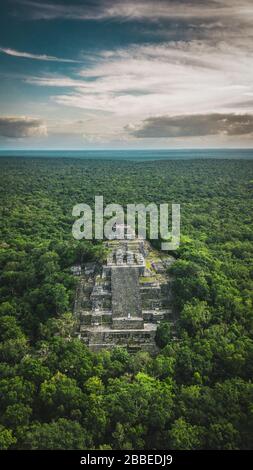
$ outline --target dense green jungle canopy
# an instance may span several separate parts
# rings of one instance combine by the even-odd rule
[[[245,160],[208,160],[140,162],[64,159],[0,158],[1,186],[1,220],[0,265],[1,275],[0,342],[0,449],[251,449],[253,444],[253,308],[253,255],[252,240],[253,162]],[[79,260],[103,259],[104,249],[100,242],[74,241],[71,233],[73,205],[82,202],[93,205],[95,195],[103,195],[105,204],[115,202],[125,205],[132,202],[181,203],[181,246],[174,254],[177,259],[170,271],[173,276],[174,307],[178,313],[177,340],[173,340],[169,323],[159,325],[156,339],[161,351],[155,358],[142,351],[130,356],[125,350],[116,348],[111,352],[92,353],[74,336],[75,324],[72,312],[76,281],[69,267]]]

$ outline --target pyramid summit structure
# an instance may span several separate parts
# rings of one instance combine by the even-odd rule
[[[171,283],[166,271],[168,261],[173,262],[173,258],[163,255],[161,259],[146,240],[133,238],[131,239],[111,240],[106,243],[108,250],[107,262],[103,266],[96,263],[88,263],[83,266],[77,291],[74,311],[78,326],[77,336],[93,351],[98,351],[103,348],[110,349],[116,346],[126,347],[130,352],[142,350],[154,353],[157,349],[155,341],[157,326],[164,319],[173,322],[173,314],[171,306]]]

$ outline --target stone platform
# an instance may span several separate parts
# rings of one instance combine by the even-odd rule
[[[136,239],[134,240],[116,240],[108,242],[109,252],[107,262],[104,266],[100,265],[83,267],[77,292],[74,311],[78,326],[77,336],[93,351],[98,351],[104,348],[111,349],[116,346],[124,347],[130,352],[141,350],[154,354],[157,350],[155,339],[157,325],[164,319],[172,321],[172,312],[170,302],[170,289],[169,280],[165,273],[161,275],[163,263],[160,259],[153,264],[158,267],[156,272],[149,258],[152,249],[148,242]]]
[[[141,302],[139,282],[139,276],[138,269],[133,266],[122,266],[118,267],[114,266],[111,269],[111,281],[112,303],[112,313],[113,317],[128,317],[129,315],[132,317],[137,317],[141,316],[142,309],[141,308]]]
[[[129,329],[123,328],[117,329],[113,329],[109,327],[101,326],[89,327],[91,328],[81,327],[80,332],[80,337],[89,347],[94,352],[101,350],[102,348],[111,349],[116,346],[127,348],[129,350],[135,351],[142,350],[153,354],[157,349],[155,344],[156,324],[144,323],[142,329]]]

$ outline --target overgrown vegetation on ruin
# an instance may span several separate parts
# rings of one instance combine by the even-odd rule
[[[252,278],[253,274],[252,217],[253,163],[249,161],[197,161],[168,161],[141,163],[55,159],[1,159],[1,250],[0,257],[1,279],[0,336],[0,448],[37,449],[144,449],[200,449],[251,449],[253,444],[253,383],[253,339]],[[177,328],[178,341],[174,341],[168,324],[162,324],[156,336],[161,352],[153,358],[143,351],[131,356],[124,350],[116,349],[111,353],[104,351],[94,355],[77,339],[73,339],[74,323],[72,312],[76,281],[68,268],[81,258],[86,261],[103,257],[102,244],[73,241],[71,234],[73,204],[81,202],[93,203],[95,195],[103,195],[105,203],[164,202],[181,204],[182,234],[181,248],[175,253],[177,260],[171,268],[174,278],[174,302],[180,318]]]

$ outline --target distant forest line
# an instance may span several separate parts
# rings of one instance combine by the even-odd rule
[[[142,149],[97,149],[73,150],[50,149],[46,150],[42,149],[33,150],[11,149],[0,149],[0,158],[10,157],[27,158],[73,158],[89,160],[113,160],[140,161],[144,162],[166,160],[175,160],[216,159],[218,160],[227,159],[231,160],[236,159],[240,159],[253,160],[253,149],[249,148],[223,148],[217,149],[195,148],[155,149]]]

